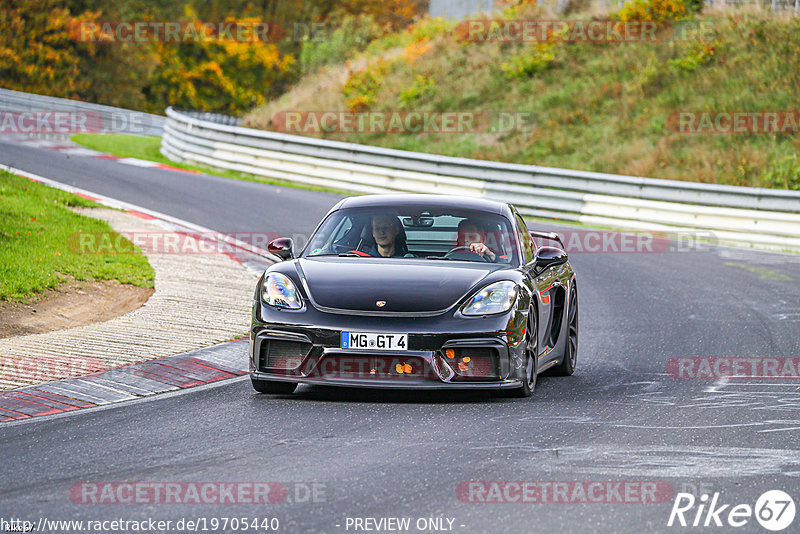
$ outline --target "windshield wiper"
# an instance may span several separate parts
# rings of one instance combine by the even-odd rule
[[[450,257],[442,256],[430,256],[422,258],[419,259],[436,260],[458,261]]]

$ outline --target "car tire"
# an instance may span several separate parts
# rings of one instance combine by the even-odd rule
[[[259,393],[268,394],[290,394],[294,392],[298,385],[297,383],[264,380],[251,378],[252,387]]]
[[[578,339],[578,327],[579,323],[578,310],[578,297],[577,290],[574,280],[570,289],[569,308],[567,322],[567,337],[563,358],[561,363],[552,369],[552,374],[556,376],[569,376],[574,373],[577,363]]]
[[[528,378],[521,387],[508,390],[502,390],[502,396],[512,398],[526,398],[531,396],[535,388],[538,375],[538,333],[536,327],[536,320],[535,309],[531,308],[528,315],[528,322],[525,335],[526,357],[526,374]]]

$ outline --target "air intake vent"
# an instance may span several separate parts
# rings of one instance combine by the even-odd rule
[[[312,348],[312,344],[302,342],[283,340],[268,340],[261,342],[259,358],[259,370],[292,370],[297,368]]]
[[[455,350],[455,358],[443,358],[455,372],[457,377],[474,380],[498,379],[500,375],[499,368],[499,355],[497,349],[492,347],[457,347]]]

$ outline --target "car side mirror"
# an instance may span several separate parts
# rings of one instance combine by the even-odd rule
[[[547,239],[553,241],[558,242],[563,250],[564,244],[560,236],[555,232],[548,232],[532,231],[528,231],[532,241],[535,242],[537,238]]]
[[[538,251],[535,261],[535,266],[537,271],[540,272],[552,266],[559,265],[566,263],[568,259],[567,253],[562,249],[554,247],[541,247]]]
[[[277,238],[269,242],[267,248],[268,252],[278,257],[282,260],[292,259],[294,257],[293,250],[293,239],[284,237],[282,238]]]

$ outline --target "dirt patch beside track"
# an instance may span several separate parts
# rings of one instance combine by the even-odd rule
[[[0,302],[0,338],[48,332],[109,320],[139,308],[147,301],[154,292],[152,288],[139,287],[112,281],[85,281],[69,280],[55,289],[47,290],[36,296],[32,301],[25,303],[8,301]]]

